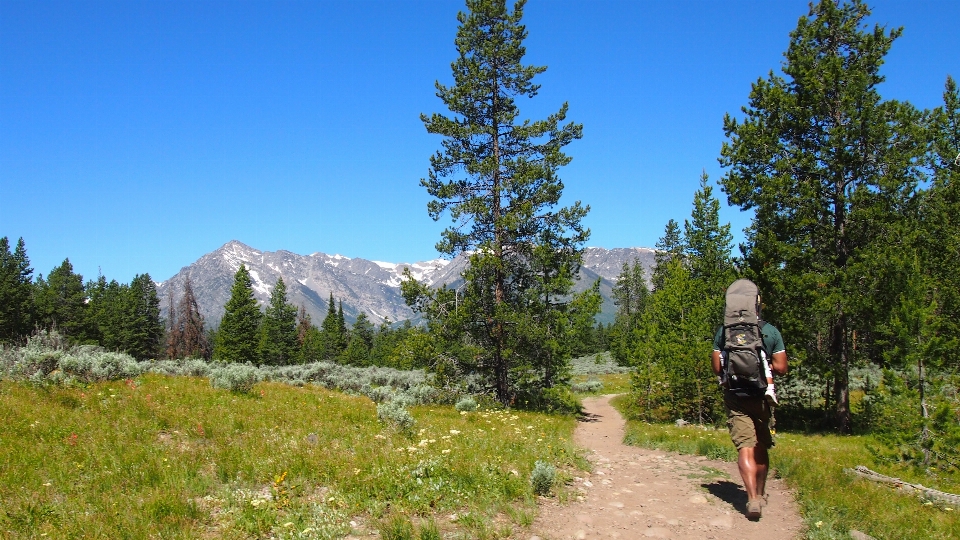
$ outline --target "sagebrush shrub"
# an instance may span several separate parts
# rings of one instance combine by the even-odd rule
[[[633,368],[618,365],[609,352],[605,352],[572,359],[570,366],[572,375],[591,375],[614,374],[628,373],[633,371]]]
[[[531,485],[536,495],[544,495],[548,494],[553,484],[556,474],[556,470],[554,466],[542,461],[537,461],[531,474]]]
[[[391,401],[382,403],[377,406],[377,417],[379,421],[396,427],[404,431],[410,430],[415,424],[415,420],[409,412],[400,404],[395,401]]]
[[[144,371],[132,356],[122,353],[107,351],[100,347],[91,345],[71,346],[55,331],[43,331],[30,338],[24,347],[4,349],[0,358],[5,376],[15,380],[24,380],[39,385],[63,385],[77,382],[90,383],[136,377]]]
[[[210,373],[210,378],[211,386],[240,393],[250,393],[256,383],[263,380],[263,376],[259,369],[250,364],[238,364],[234,363],[213,368]]]
[[[603,388],[603,383],[598,380],[589,380],[584,382],[574,383],[570,386],[572,391],[578,393],[595,393],[600,392]]]
[[[478,406],[477,401],[471,396],[467,396],[458,401],[455,405],[455,410],[462,412],[472,412],[477,410]]]

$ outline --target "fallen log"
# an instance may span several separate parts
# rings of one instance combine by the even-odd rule
[[[915,493],[922,498],[929,501],[933,501],[960,507],[960,496],[953,494],[940,491],[917,484],[908,483],[898,478],[888,476],[875,472],[864,466],[860,465],[852,469],[844,469],[844,472],[862,477],[875,482],[884,483],[893,485],[896,489],[907,492]]]

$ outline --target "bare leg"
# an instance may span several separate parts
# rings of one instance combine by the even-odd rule
[[[769,465],[769,461],[767,449],[762,446],[758,446],[753,449],[753,454],[755,465],[755,483],[757,496],[762,498],[766,494],[765,489],[765,482],[767,477]]]
[[[758,489],[758,480],[760,473],[755,455],[759,447],[741,448],[738,453],[738,465],[739,469],[749,501],[757,500],[760,496]],[[764,458],[767,450],[763,449]],[[764,466],[764,478],[766,474],[766,469]]]

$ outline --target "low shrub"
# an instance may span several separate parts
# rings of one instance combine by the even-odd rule
[[[597,393],[601,391],[604,386],[602,382],[598,380],[593,379],[583,382],[573,383],[571,386],[571,390],[576,393]]]
[[[27,381],[39,385],[66,385],[78,382],[83,383],[90,383],[131,378],[140,375],[143,370],[133,357],[124,353],[107,351],[100,347],[88,345],[76,346],[69,345],[55,330],[50,331],[42,330],[30,338],[25,346],[5,349],[0,354],[0,362],[4,376],[13,380]]]
[[[379,421],[396,427],[403,431],[409,431],[415,424],[415,420],[409,412],[400,404],[395,401],[391,401],[382,403],[377,406],[377,417]]]
[[[259,369],[250,364],[227,364],[213,368],[210,373],[210,382],[212,387],[229,390],[233,392],[242,393],[251,393],[255,384],[263,380],[263,376]]]
[[[556,474],[556,469],[553,465],[537,460],[531,474],[531,484],[534,494],[539,495],[547,495],[553,485]]]
[[[629,367],[619,366],[609,352],[605,352],[576,358],[571,360],[571,375],[592,375],[619,374],[632,372],[633,368]]]
[[[477,401],[471,396],[467,396],[459,400],[455,405],[455,410],[462,412],[472,412],[477,410],[478,406]]]

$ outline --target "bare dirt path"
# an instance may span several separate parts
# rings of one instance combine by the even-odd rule
[[[689,539],[793,539],[801,536],[803,525],[792,495],[783,482],[771,477],[768,481],[769,504],[763,508],[763,517],[755,523],[744,516],[746,498],[736,464],[709,460],[701,456],[690,456],[626,446],[623,441],[625,421],[609,402],[611,396],[584,399],[586,415],[575,431],[576,443],[590,451],[588,458],[593,464],[593,472],[575,480],[575,488],[582,492],[578,502],[562,505],[549,501],[542,504],[538,518],[524,537],[533,540],[666,538]]]

